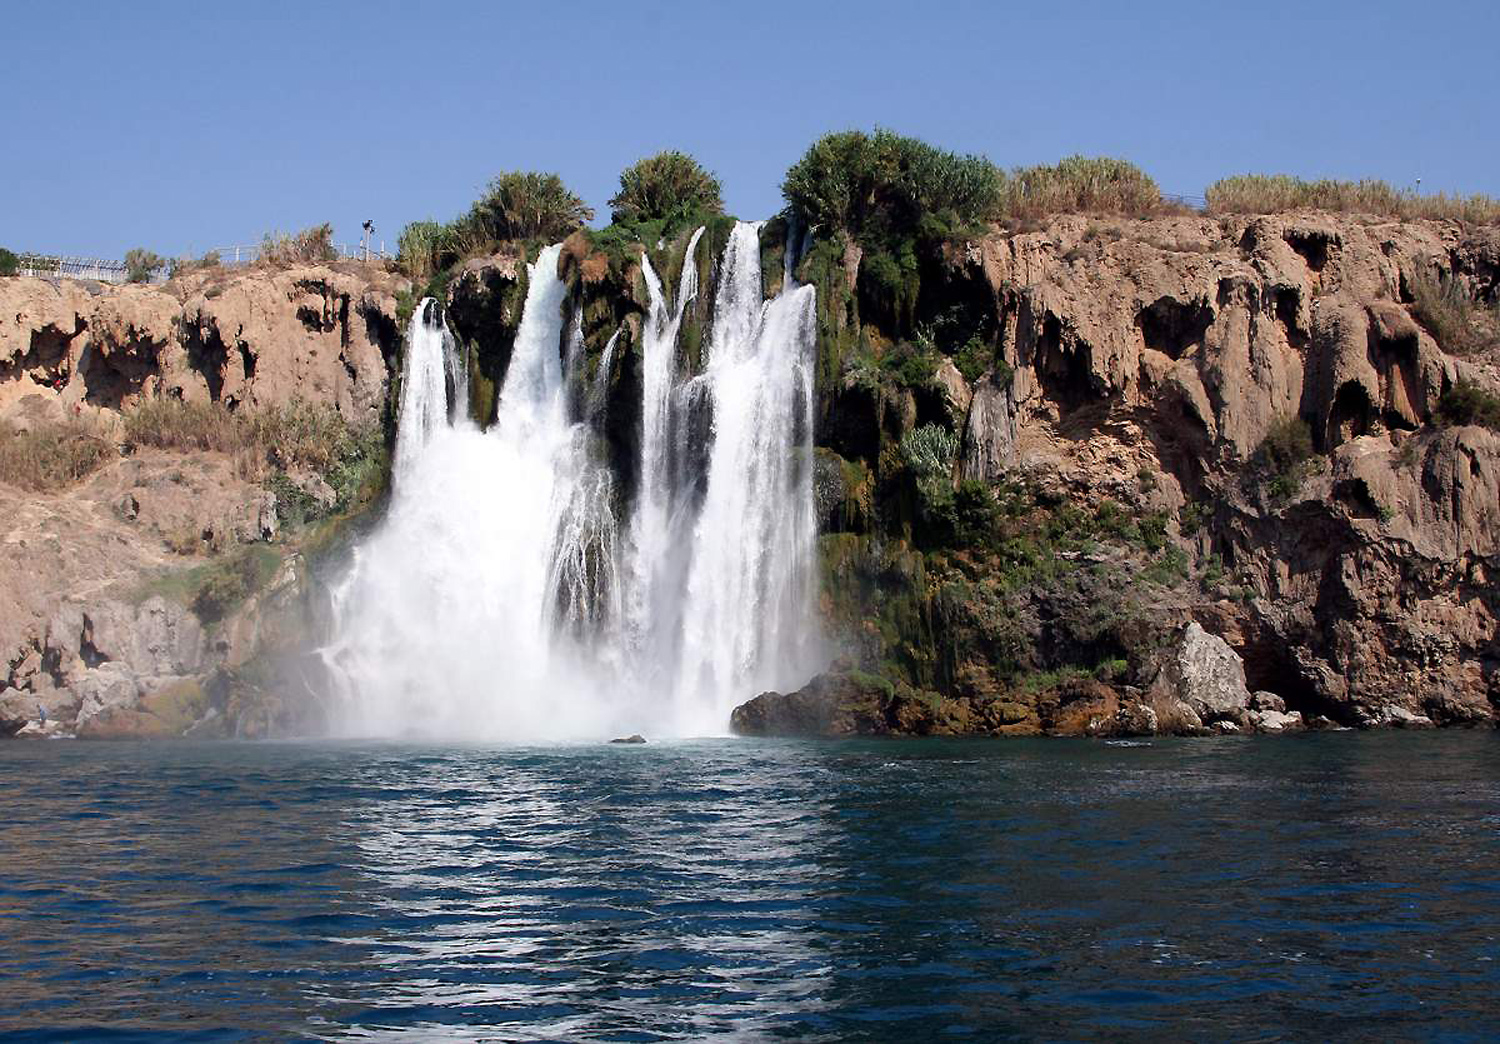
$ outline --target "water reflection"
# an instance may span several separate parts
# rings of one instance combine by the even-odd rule
[[[1122,748],[1090,743],[681,743],[640,748],[440,749],[243,745],[13,744],[0,747],[0,987],[0,1032],[46,1029],[67,1040],[95,1029],[421,1039],[696,1039],[711,1033],[837,1039],[979,1035],[1354,1035],[1379,1017],[1383,1035],[1485,1035],[1498,1031],[1500,744],[1488,733],[1215,741]]]

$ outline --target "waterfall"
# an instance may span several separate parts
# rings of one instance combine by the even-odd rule
[[[424,298],[414,313],[408,331],[408,351],[400,389],[399,422],[393,462],[393,484],[399,486],[408,481],[417,460],[436,432],[449,418],[445,368],[457,359],[456,343],[441,319],[441,309],[433,298]]]
[[[677,337],[686,308],[697,296],[696,249],[704,229],[694,231],[685,253],[675,304],[668,303],[662,284],[647,256],[642,256],[642,269],[650,306],[642,331],[642,404],[640,467],[635,509],[630,528],[629,573],[631,580],[625,633],[638,674],[651,683],[664,684],[663,671],[669,670],[680,602],[676,595],[684,559],[679,553],[682,520],[677,503],[679,484],[675,482],[672,464],[676,414],[672,404],[677,390]]]
[[[769,303],[760,301],[759,225],[736,226],[724,259],[706,372],[713,416],[707,490],[692,538],[692,564],[687,585],[678,698],[687,721],[705,721],[718,711],[718,694],[724,691],[762,691],[808,672],[815,645],[810,639],[816,530],[811,483],[815,298],[813,287],[794,285],[788,268],[782,293]]]
[[[688,243],[676,292],[670,296],[648,258],[641,259],[649,306],[637,346],[642,395],[638,482],[625,502],[608,463],[602,420],[620,332],[610,338],[590,382],[579,313],[565,314],[567,288],[557,274],[560,245],[544,249],[530,268],[527,295],[492,426],[483,431],[468,419],[467,363],[435,302],[423,301],[408,330],[391,501],[385,519],[358,547],[333,592],[334,638],[322,651],[342,697],[333,717],[338,729],[358,735],[422,734],[498,739],[595,737],[624,730],[686,736],[724,731],[731,707],[766,688],[799,686],[818,667],[812,615],[815,533],[810,484],[814,290],[790,281],[773,301],[762,301],[758,224],[739,223],[720,260],[703,373],[685,374],[678,341],[686,312],[698,295],[698,229]]]

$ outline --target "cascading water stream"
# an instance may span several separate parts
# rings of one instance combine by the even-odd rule
[[[685,561],[678,552],[683,524],[678,507],[678,484],[673,481],[672,454],[677,417],[672,405],[677,388],[677,338],[686,309],[698,295],[696,249],[704,229],[694,231],[685,254],[674,307],[648,257],[642,255],[642,269],[650,306],[642,331],[642,410],[638,491],[630,528],[629,563],[630,589],[626,609],[625,634],[638,676],[652,684],[667,684],[681,601],[676,597]]]
[[[689,243],[673,301],[647,259],[641,261],[650,302],[638,349],[642,400],[638,481],[625,524],[601,432],[619,332],[609,339],[590,384],[578,314],[564,324],[565,286],[557,274],[560,246],[546,248],[531,267],[527,298],[492,425],[483,431],[468,419],[467,360],[448,333],[436,303],[423,302],[408,333],[391,501],[386,519],[359,548],[333,595],[335,639],[322,651],[344,697],[336,721],[345,732],[367,735],[425,734],[497,739],[593,737],[624,730],[679,735],[723,732],[731,707],[765,688],[798,686],[817,668],[812,615],[814,524],[811,502],[813,291],[785,276],[782,294],[762,302],[758,225],[737,224],[720,264],[704,373],[683,377],[677,335],[698,289],[696,253],[703,229]]]
[[[728,690],[752,694],[810,674],[816,643],[810,640],[816,524],[812,509],[811,441],[814,288],[795,285],[788,268],[782,293],[768,303],[760,301],[759,226],[741,223],[735,227],[723,262],[706,373],[711,395],[713,426],[707,489],[692,538],[692,565],[686,589],[682,653],[678,674],[679,713],[688,721],[708,723],[720,710],[717,694]]]

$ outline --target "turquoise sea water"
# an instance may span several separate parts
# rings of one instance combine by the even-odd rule
[[[1500,737],[1493,733],[1342,734],[1116,744],[1079,741],[702,742],[520,749],[290,744],[156,744],[12,743],[0,745],[0,1039],[440,1039],[645,1041],[736,1034],[743,1038],[910,1040],[1097,1037],[1478,1039],[1500,1035]]]

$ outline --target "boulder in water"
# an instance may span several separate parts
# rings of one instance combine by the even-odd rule
[[[1194,731],[1218,722],[1245,723],[1252,696],[1247,688],[1242,658],[1221,638],[1208,633],[1196,622],[1191,622],[1180,634],[1164,660],[1152,688],[1153,701],[1171,708],[1183,719],[1176,731]]]
[[[891,684],[873,676],[852,672],[819,674],[801,689],[791,693],[766,692],[735,708],[731,716],[731,731],[744,736],[827,737],[854,735],[879,735],[894,732],[890,720],[892,697]]]
[[[626,744],[630,745],[637,744],[644,744],[648,741],[640,734],[633,734],[629,736],[616,738],[610,740],[610,744]]]

